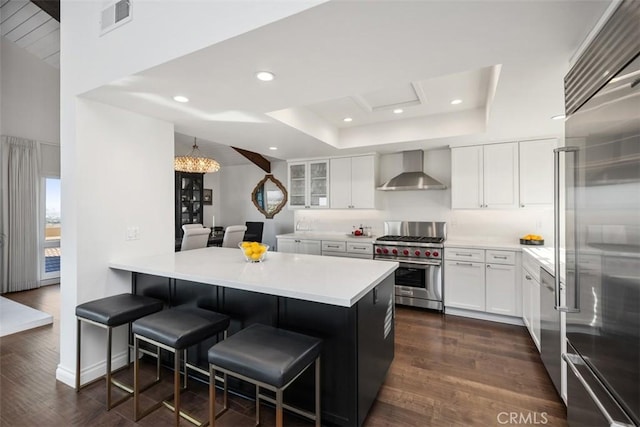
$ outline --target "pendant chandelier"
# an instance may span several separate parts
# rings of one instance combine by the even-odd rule
[[[194,138],[194,144],[191,151],[185,156],[176,156],[174,160],[174,171],[194,173],[210,173],[217,172],[220,168],[220,164],[215,159],[202,156],[202,155],[197,145],[196,138]]]

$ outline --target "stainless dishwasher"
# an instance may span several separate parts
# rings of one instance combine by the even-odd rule
[[[561,331],[560,327],[561,323],[560,312],[555,309],[556,298],[555,293],[555,279],[553,274],[549,272],[542,266],[540,269],[540,326],[541,330],[540,341],[541,357],[545,367],[559,395],[561,395]]]

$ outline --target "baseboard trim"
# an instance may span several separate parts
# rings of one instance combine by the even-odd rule
[[[106,374],[106,359],[81,369],[80,377],[82,385],[86,384]],[[70,369],[60,364],[59,364],[56,370],[56,380],[57,380],[71,387],[75,388],[75,368]],[[115,370],[124,366],[127,364],[127,350],[113,356],[112,361],[112,370]]]
[[[445,307],[445,314],[449,315],[453,315],[470,318],[514,325],[519,326],[525,326],[523,320],[518,317],[507,316],[469,310],[454,308]]]

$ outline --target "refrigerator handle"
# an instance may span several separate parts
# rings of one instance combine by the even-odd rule
[[[571,355],[563,352],[562,358],[575,376],[579,381],[594,403],[600,411],[607,421],[607,422],[610,427],[633,427],[632,425],[614,420],[602,403],[598,398],[596,394],[578,370],[572,359],[575,358],[579,358],[579,356]]]
[[[574,146],[567,146],[554,149],[554,260],[555,266],[554,279],[555,287],[554,291],[555,297],[555,310],[563,312],[579,312],[579,293],[577,275],[574,275],[575,279],[573,286],[575,294],[574,300],[575,302],[575,307],[562,306],[561,299],[561,288],[560,284],[561,278],[560,271],[561,267],[560,260],[560,155],[564,152],[571,152],[577,158],[579,148]],[[577,267],[577,251],[573,251],[576,258],[574,265]],[[573,210],[575,213],[575,193],[573,196]],[[574,175],[578,170],[574,167]],[[574,176],[574,183],[576,181]]]

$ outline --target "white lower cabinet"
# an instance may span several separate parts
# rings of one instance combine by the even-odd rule
[[[277,241],[278,246],[277,248],[278,252],[293,253],[302,254],[321,255],[321,240],[292,239],[284,238],[278,238]]]
[[[514,265],[486,264],[485,278],[486,284],[486,311],[491,313],[514,316],[517,315],[518,305],[516,287],[516,273]]]
[[[477,311],[505,316],[522,316],[522,307],[519,269],[520,265],[516,252],[500,250],[469,248],[445,248],[444,278],[445,288],[445,308],[452,308]]]
[[[474,310],[485,311],[485,284],[484,263],[457,261],[452,260],[450,261],[445,261],[445,306]]]
[[[357,243],[342,241],[328,241],[322,240],[322,256],[329,256],[353,258],[368,259],[373,259],[373,243]]]
[[[525,268],[522,269],[522,315],[523,321],[529,332],[538,350],[540,350],[540,284],[536,276],[527,269],[530,263],[526,259],[522,261]]]

